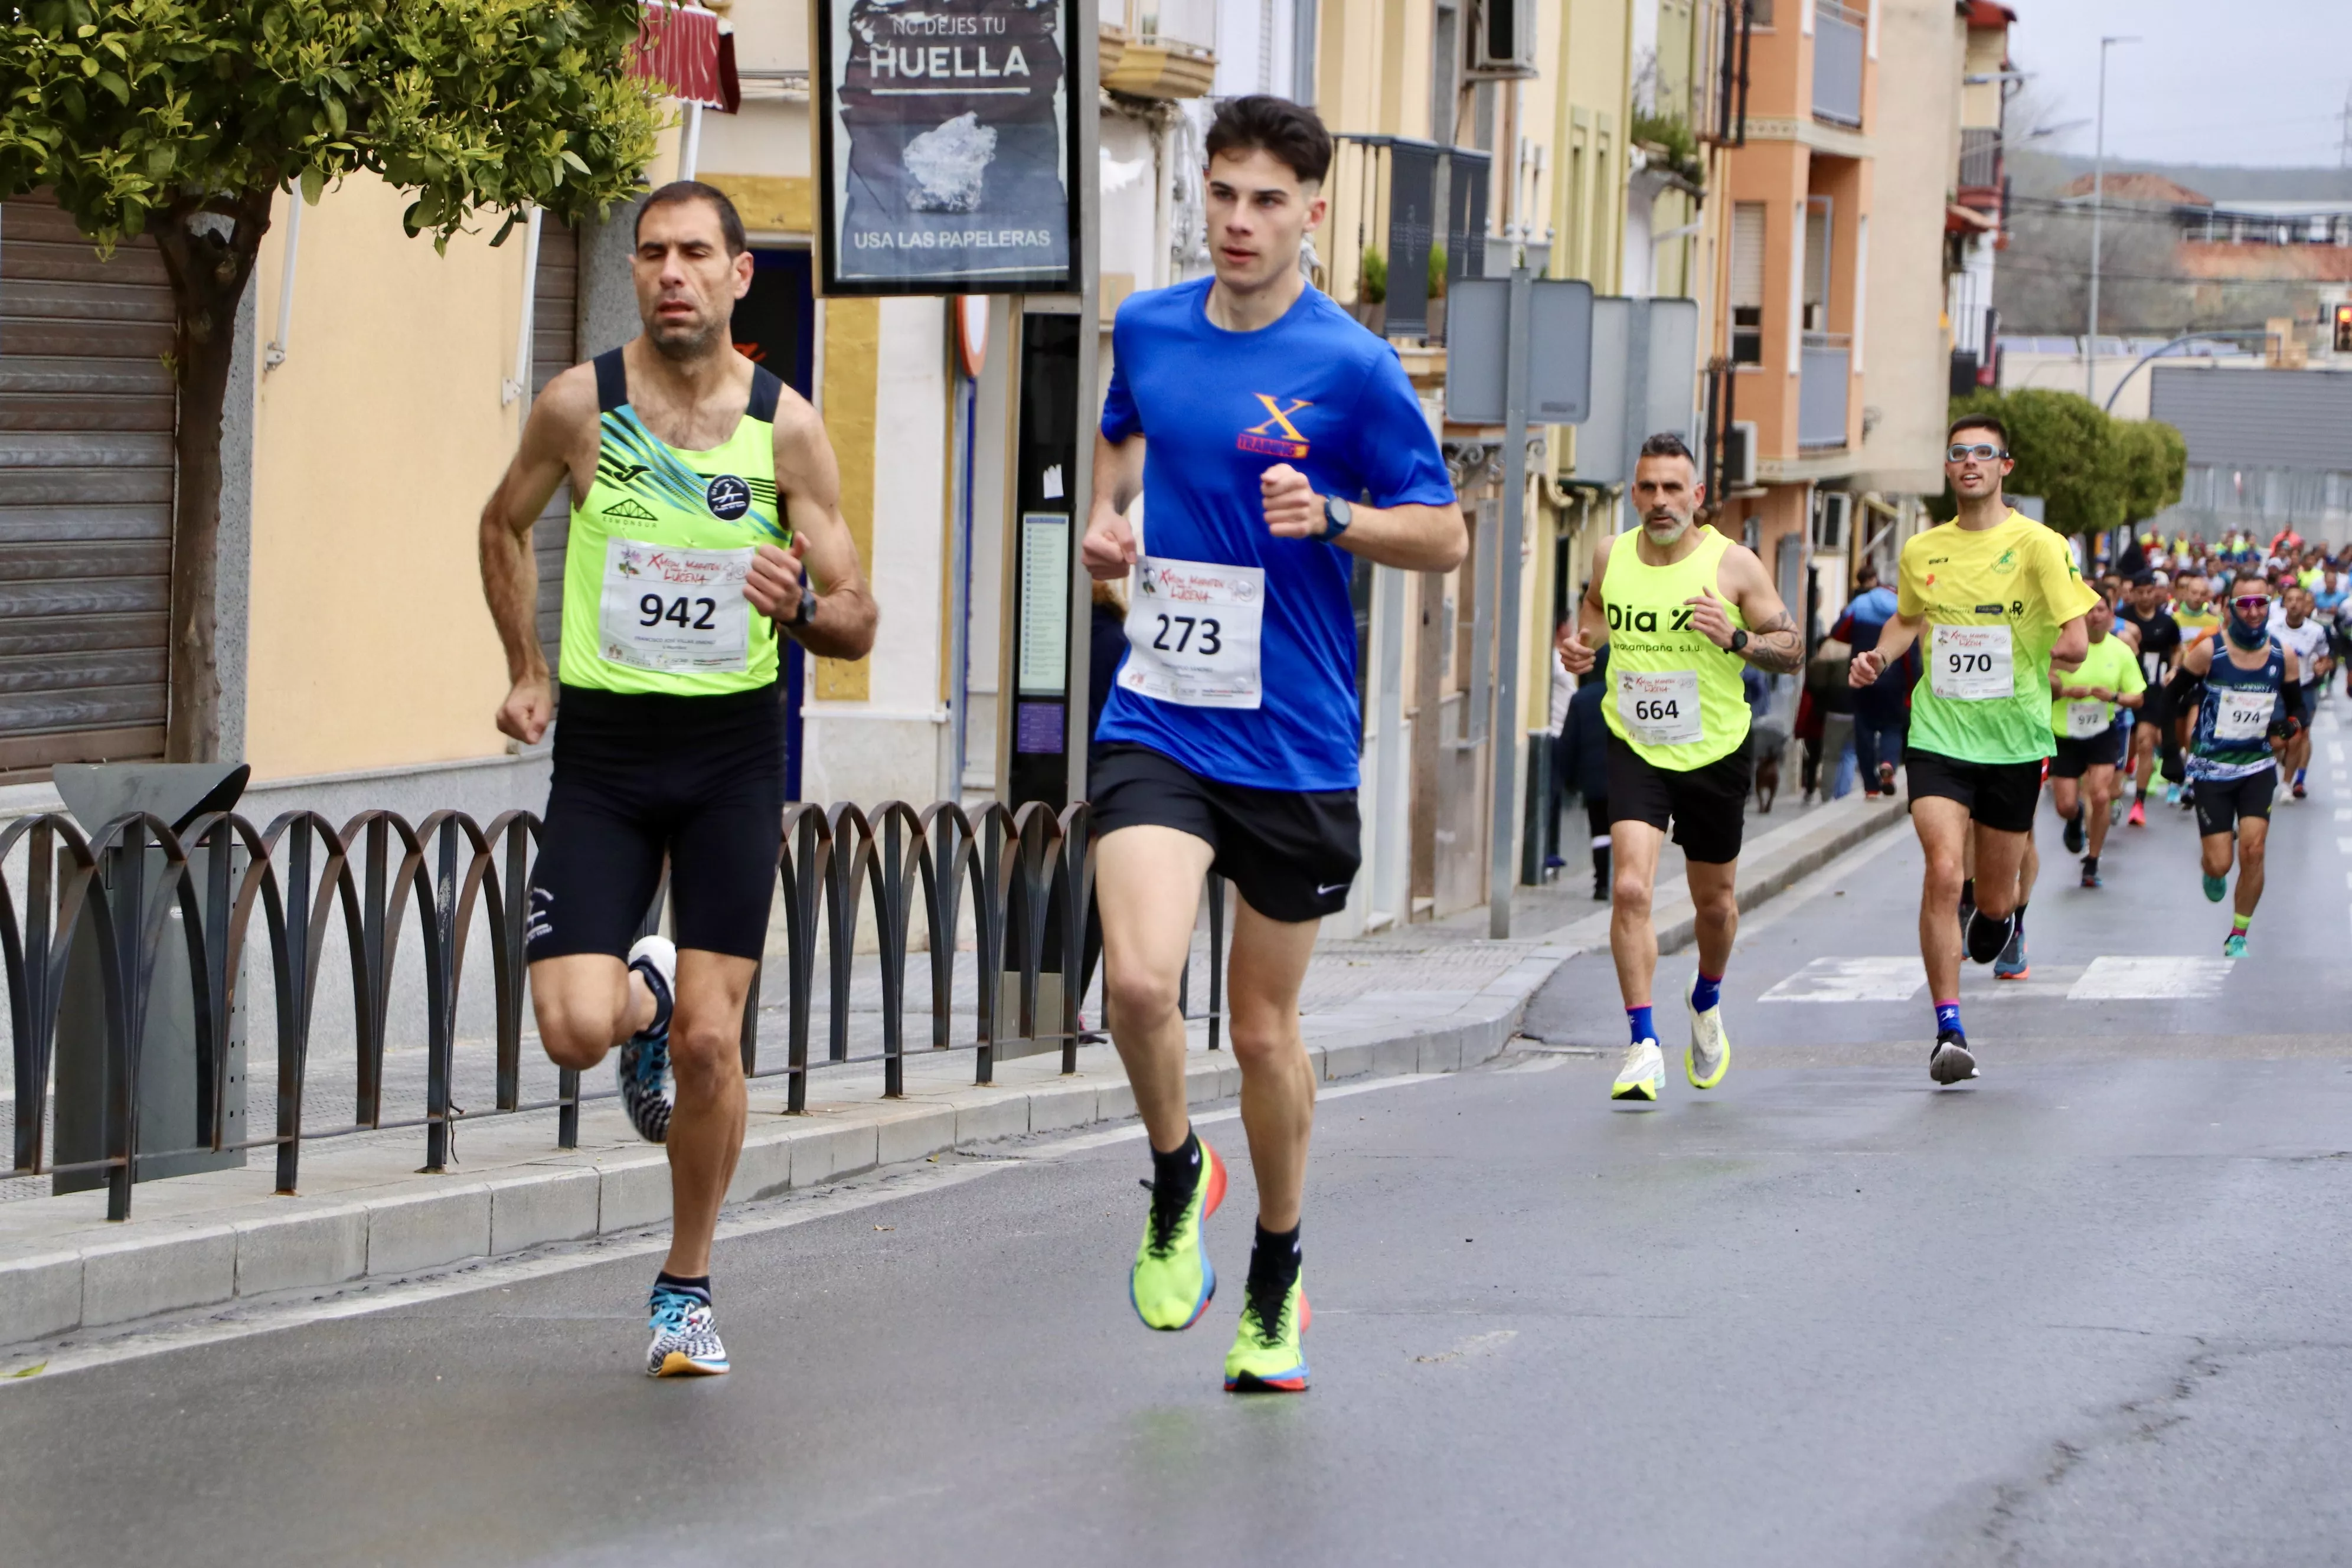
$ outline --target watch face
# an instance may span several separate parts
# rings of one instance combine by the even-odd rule
[[[1342,499],[1332,497],[1326,500],[1327,522],[1334,529],[1345,529],[1352,521],[1352,504]]]

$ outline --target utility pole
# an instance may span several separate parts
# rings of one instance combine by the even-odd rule
[[[2099,326],[2099,300],[2104,192],[2104,129],[2106,80],[2107,49],[2115,44],[2139,42],[2137,36],[2109,36],[2101,37],[2095,139],[2091,265],[2089,273],[2088,334],[2085,344],[2085,398],[2096,404],[2095,368]]]

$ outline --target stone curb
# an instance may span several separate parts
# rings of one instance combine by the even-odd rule
[[[0,1242],[0,1346],[275,1292],[331,1288],[362,1278],[392,1278],[541,1246],[658,1225],[669,1216],[667,1157],[656,1148],[621,1144],[533,1156],[488,1173],[418,1177],[317,1196],[229,1203],[219,1207]],[[1123,1079],[1053,1078],[1032,1085],[913,1090],[903,1100],[862,1102],[790,1119],[755,1115],[728,1199],[733,1205],[998,1140],[1123,1120],[1133,1114],[1133,1095]],[[1607,947],[1607,912],[1555,931],[1445,1020],[1401,1034],[1379,1027],[1336,1030],[1308,1042],[1321,1081],[1462,1071],[1502,1054],[1535,992],[1576,953]],[[1765,848],[1740,895],[1743,909],[1769,899],[1902,815],[1884,807],[1830,817],[1833,805]],[[1234,1099],[1241,1077],[1231,1057],[1189,1058],[1190,1100],[1198,1106]],[[1673,948],[1690,938],[1686,900],[1681,913],[1661,909],[1661,944]]]

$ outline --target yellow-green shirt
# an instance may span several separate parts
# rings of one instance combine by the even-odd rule
[[[2063,686],[2105,689],[2126,695],[2146,691],[2146,681],[2137,658],[2122,639],[2113,635],[2091,641],[2083,665],[2075,671],[2063,672],[2056,678]],[[2120,705],[2102,700],[2053,697],[2049,724],[2054,738],[2091,739],[2114,726]]]
[[[1694,611],[1688,601],[1705,591],[1717,595],[1733,627],[1747,629],[1741,611],[1721,594],[1718,567],[1730,542],[1715,529],[1694,525],[1700,538],[1691,554],[1664,566],[1651,566],[1639,559],[1639,528],[1616,535],[1601,582],[1611,654],[1603,716],[1611,731],[1647,763],[1671,772],[1685,772],[1706,765],[1737,751],[1748,737],[1751,716],[1741,679],[1744,658],[1719,647],[1690,626]]]
[[[1913,692],[1910,747],[1961,761],[1997,763],[2041,760],[2053,753],[2050,717],[2050,654],[2064,624],[2084,614],[2098,595],[2084,584],[2063,537],[2012,510],[2000,525],[1982,531],[1966,531],[1954,522],[1939,525],[1906,542],[1899,563],[1898,611],[1904,617],[1926,619],[1921,637],[1923,674]]]

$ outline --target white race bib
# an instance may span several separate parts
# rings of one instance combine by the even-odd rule
[[[1265,573],[1259,568],[1144,557],[1139,563],[1137,586],[1125,625],[1130,649],[1118,678],[1124,688],[1156,700],[1187,706],[1255,710],[1261,706],[1260,639],[1265,591]]]
[[[651,671],[700,673],[741,672],[749,668],[750,606],[743,591],[754,549],[688,550],[617,537],[609,539],[600,604],[599,637],[603,657],[614,663]]]
[[[2068,737],[2080,740],[2095,738],[2105,732],[2113,721],[2107,704],[2095,700],[2071,700],[2067,702],[2066,721]]]
[[[2267,733],[2277,703],[2274,696],[2270,692],[2216,688],[2219,701],[2214,737],[2221,741],[2244,741],[2260,739]]]
[[[1645,744],[1665,746],[1697,743],[1704,738],[1697,672],[1690,669],[1656,672],[1615,672],[1618,715],[1631,737]]]
[[[1971,701],[2008,699],[2015,696],[2011,634],[2006,626],[1969,626],[1937,625],[1933,627],[1930,681],[1932,693],[1940,700]]]

